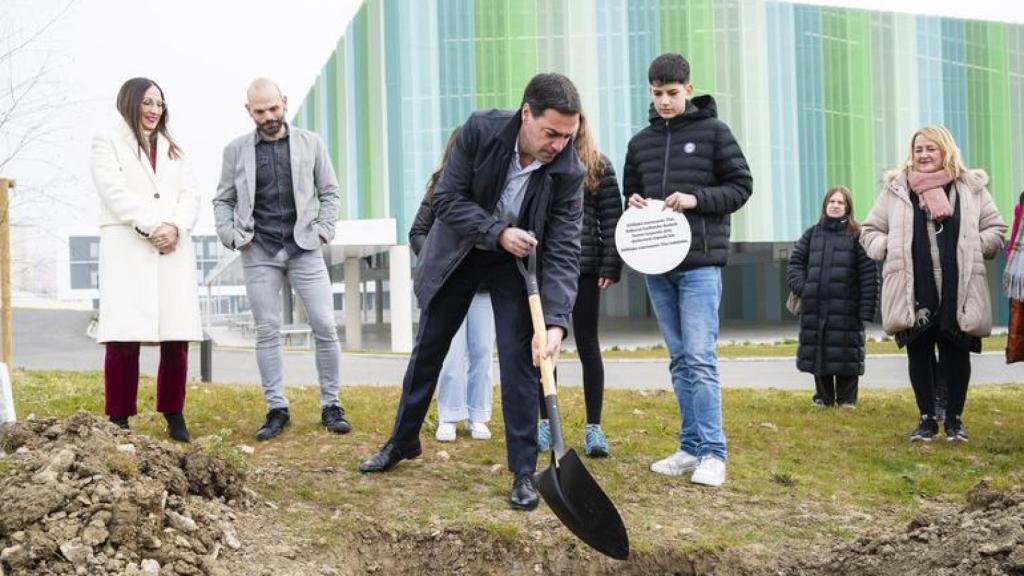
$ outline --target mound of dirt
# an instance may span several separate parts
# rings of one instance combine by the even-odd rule
[[[1024,576],[1024,487],[1008,491],[994,490],[982,481],[968,492],[966,506],[929,517],[921,517],[910,522],[902,532],[861,536],[853,542],[836,547],[827,556],[824,562],[792,568],[783,573],[804,576],[823,574],[869,576],[957,576],[961,575]]]
[[[82,411],[62,422],[55,419],[32,420],[0,428],[0,574],[64,575],[205,576],[224,574],[219,558],[223,549],[236,550],[241,546],[235,533],[233,506],[245,501],[244,477],[233,465],[194,446],[184,453],[172,446],[121,430]]]

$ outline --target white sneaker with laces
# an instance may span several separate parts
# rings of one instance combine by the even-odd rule
[[[715,487],[719,487],[724,483],[726,475],[726,463],[717,457],[708,455],[702,458],[693,473],[691,480],[692,483]]]
[[[482,422],[467,421],[467,430],[469,431],[472,438],[478,440],[489,440],[492,436],[491,432],[486,424]]]
[[[456,425],[452,422],[440,422],[438,425],[435,436],[438,442],[453,442],[456,438]]]
[[[680,450],[670,456],[656,462],[651,465],[651,470],[657,473],[670,476],[677,476],[692,471],[697,468],[699,462],[698,458],[682,450]]]

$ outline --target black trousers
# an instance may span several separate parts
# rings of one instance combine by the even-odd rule
[[[604,380],[604,369],[598,336],[600,289],[597,275],[584,274],[580,276],[578,283],[578,291],[572,314],[573,334],[583,371],[583,383],[587,424],[600,424],[603,404]],[[543,392],[541,389],[539,401],[541,418],[547,418],[546,406],[543,401]]]
[[[940,375],[945,380],[946,390],[946,419],[961,415],[964,407],[971,371],[969,350],[942,337],[937,327],[933,327],[918,336],[906,345],[910,380],[913,388],[920,413],[934,416],[936,412],[936,382]],[[936,346],[938,351],[938,361],[935,360]]]
[[[482,281],[486,279],[492,302],[499,359],[502,405],[509,470],[515,474],[533,474],[536,469],[536,407],[538,403],[539,373],[532,363],[531,345],[533,333],[525,286],[511,255],[472,249],[420,316],[417,340],[408,364],[391,440],[400,447],[407,446],[417,440],[435,390],[439,373],[450,344],[467,312],[472,299]]]
[[[859,376],[844,376],[826,375],[824,376],[814,376],[815,380],[816,392],[814,396],[814,400],[819,400],[826,405],[842,404],[856,404],[857,400]]]

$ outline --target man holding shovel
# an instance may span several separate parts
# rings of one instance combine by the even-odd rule
[[[536,469],[536,408],[538,401],[538,355],[556,361],[575,298],[579,264],[583,168],[570,142],[579,126],[580,98],[571,80],[559,74],[538,74],[527,84],[519,110],[492,110],[473,113],[465,122],[431,202],[437,218],[421,248],[415,279],[415,291],[421,311],[418,336],[403,382],[403,391],[391,437],[376,454],[358,466],[361,472],[387,472],[402,460],[421,455],[420,429],[429,407],[443,359],[481,281],[487,279],[495,317],[508,465],[515,478],[508,503],[515,509],[533,510],[539,502],[533,475]],[[535,245],[539,250],[538,275],[548,341],[542,351],[533,339],[530,311],[523,278],[518,271],[514,259],[527,256]]]

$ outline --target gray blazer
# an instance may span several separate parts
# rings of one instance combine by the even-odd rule
[[[335,174],[323,140],[316,134],[288,124],[292,184],[297,214],[294,235],[295,244],[306,250],[316,249],[323,243],[330,243],[334,236],[339,202],[339,190]],[[255,146],[260,135],[254,131],[235,139],[224,148],[221,176],[213,202],[216,230],[220,240],[228,249],[236,249],[250,242],[254,234],[253,212],[256,176],[255,161]]]

